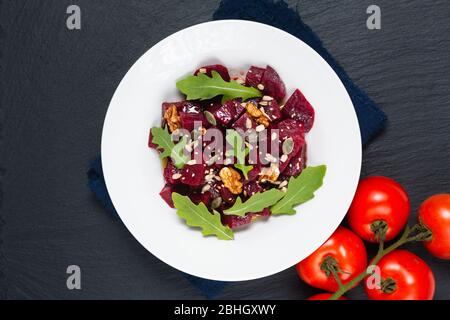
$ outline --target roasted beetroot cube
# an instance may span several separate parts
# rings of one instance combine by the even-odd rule
[[[287,119],[280,122],[277,127],[279,131],[279,137],[280,141],[282,141],[289,137],[297,136],[303,138],[304,136],[304,130],[303,125],[301,122],[291,119]]]
[[[264,190],[262,186],[256,181],[251,181],[247,183],[246,183],[243,188],[244,192],[244,195],[246,195],[246,197],[250,197],[256,193],[259,192],[263,192]]]
[[[182,182],[178,179],[181,178],[181,170],[177,169],[173,164],[171,160],[169,160],[165,168],[164,167],[164,172],[163,174],[166,182],[173,185],[180,183]]]
[[[196,187],[201,185],[204,183],[205,179],[205,168],[204,164],[196,164],[194,165],[185,165],[181,172],[180,182],[187,185]]]
[[[298,121],[302,123],[306,132],[309,132],[312,127],[314,123],[315,113],[314,109],[308,101],[301,92],[301,91],[297,89],[288,100],[282,110],[283,115],[289,117]]]
[[[243,112],[245,108],[241,104],[240,98],[235,100],[231,100],[226,102],[222,105],[217,105],[217,104],[212,107],[208,109],[214,116],[218,123],[223,126],[227,126],[233,121],[237,119]]]
[[[202,193],[201,191],[197,191],[195,192],[191,192],[189,196],[193,203],[194,202],[196,204],[203,203],[207,206],[210,204],[211,200],[211,194],[208,192]]]
[[[218,64],[214,65],[203,66],[195,71],[194,75],[198,75],[201,71],[211,77],[212,73],[212,71],[215,71],[219,73],[223,80],[228,81],[230,81],[230,76],[228,70],[225,66]]]
[[[242,226],[249,224],[252,220],[252,216],[249,214],[248,216],[242,217],[231,215],[222,215],[222,219],[221,219],[223,224],[228,226],[233,229]]]
[[[253,66],[251,66],[247,73],[246,77],[246,81],[245,83],[247,86],[256,87],[261,83],[261,80],[266,69]]]
[[[248,130],[249,129],[255,129],[257,125],[255,121],[246,113],[243,113],[235,123],[233,123],[232,128],[235,129],[240,129],[244,131],[244,132]]]
[[[222,187],[220,189],[220,194],[223,201],[230,205],[234,204],[237,197],[237,196],[230,192],[228,188],[226,188],[222,183]]]
[[[292,158],[286,168],[283,172],[283,176],[288,177],[294,176],[295,177],[299,175],[303,170],[306,166],[306,144],[304,144],[299,152],[293,157]]]
[[[271,67],[267,66],[266,70],[263,75],[261,82],[264,87],[263,93],[274,98],[278,101],[283,100],[286,94],[286,90],[285,85],[276,71]]]
[[[280,107],[277,101],[276,100],[266,101],[265,102],[264,100],[260,102],[260,106],[263,108],[264,112],[269,118],[272,122],[281,119],[282,115]]]
[[[263,211],[256,213],[252,213],[253,217],[252,218],[254,219],[260,217],[268,217],[272,214],[271,213],[269,208],[264,208]]]
[[[180,112],[179,114],[181,123],[181,127],[189,131],[191,131],[198,127],[202,126],[206,127],[208,122],[207,122],[203,113],[184,112]]]
[[[148,143],[148,147],[150,148],[157,149],[158,146],[157,145],[153,143],[153,138],[151,130],[150,130]]]
[[[254,164],[252,170],[251,169],[248,173],[248,177],[247,181],[252,181],[256,179],[259,175],[261,171],[261,165],[257,164]]]
[[[172,186],[168,184],[166,184],[159,194],[166,203],[172,208],[174,208],[174,204],[172,199],[172,195],[173,191]]]

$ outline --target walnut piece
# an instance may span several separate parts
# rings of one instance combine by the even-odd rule
[[[268,127],[270,123],[270,119],[260,110],[254,102],[248,102],[245,106],[247,113],[253,118],[254,118],[257,123],[260,124],[265,125],[263,126]]]
[[[260,174],[259,181],[263,182],[267,181],[272,182],[278,181],[277,180],[280,174],[280,172],[279,168],[277,164],[273,164],[269,167],[263,167],[261,170]]]
[[[243,187],[243,183],[242,183],[240,174],[235,170],[229,167],[223,167],[220,172],[219,175],[224,185],[230,192],[234,194],[238,194],[242,193]]]
[[[180,118],[178,114],[177,109],[175,105],[171,105],[165,112],[164,114],[164,118],[169,126],[170,132],[173,132],[180,128],[181,126]]]

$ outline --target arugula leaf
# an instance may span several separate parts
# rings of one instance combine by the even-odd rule
[[[220,215],[218,212],[210,213],[204,203],[197,205],[192,202],[189,197],[181,195],[177,193],[172,193],[172,199],[177,210],[177,215],[181,218],[185,220],[187,225],[191,227],[198,227],[202,229],[202,233],[204,236],[213,235],[217,236],[220,240],[233,240],[234,238],[233,231],[227,226],[222,225]]]
[[[292,215],[296,213],[294,206],[306,202],[314,197],[314,192],[322,186],[324,177],[326,172],[326,166],[324,165],[314,167],[306,167],[297,178],[291,177],[284,197],[277,203],[271,207],[271,214],[276,215],[285,214]]]
[[[253,169],[253,165],[248,165],[242,164],[236,163],[238,164],[234,164],[234,167],[241,171],[243,174],[245,179],[248,180],[248,173]]]
[[[261,97],[262,93],[258,89],[251,87],[247,87],[234,81],[227,82],[223,80],[218,72],[212,71],[212,77],[207,76],[206,74],[200,73],[196,76],[189,76],[177,82],[176,85],[181,92],[187,96],[187,100],[196,100],[198,99],[203,100],[210,99],[217,96],[222,95],[222,103],[236,98],[242,98],[244,101],[251,98],[257,97]]]
[[[177,144],[175,144],[170,133],[169,133],[167,128],[155,127],[151,129],[152,137],[153,137],[152,142],[158,146],[158,150],[161,152],[160,155],[161,158],[171,157],[173,161],[175,166],[179,169],[183,167],[189,160],[188,156],[184,154],[184,149],[187,143],[187,138],[183,137]]]
[[[248,179],[248,172],[253,169],[253,165],[245,165],[245,157],[249,154],[249,149],[245,146],[244,141],[241,135],[235,130],[226,130],[226,140],[232,147],[232,149],[226,151],[226,157],[236,157],[237,163],[233,166],[240,170],[244,175],[245,179]]]
[[[240,197],[238,197],[234,205],[230,208],[224,211],[224,214],[229,215],[234,215],[244,217],[247,213],[252,212],[259,212],[266,208],[271,206],[284,197],[285,193],[279,190],[275,189],[271,189],[271,190],[263,192],[256,193],[243,203]]]

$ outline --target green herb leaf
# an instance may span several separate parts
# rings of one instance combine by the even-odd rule
[[[191,227],[197,227],[201,228],[203,236],[214,235],[223,240],[233,240],[234,238],[233,232],[229,227],[222,225],[220,215],[217,211],[210,213],[204,203],[200,203],[199,205],[194,204],[187,196],[183,196],[177,193],[172,193],[172,199],[177,210],[177,215],[181,218],[185,220],[187,225]]]
[[[276,189],[272,189],[268,191],[256,193],[243,203],[240,197],[238,197],[234,205],[230,208],[224,211],[224,214],[229,215],[234,215],[244,217],[247,213],[251,212],[253,213],[262,211],[262,210],[271,206],[284,197],[285,193]]]
[[[235,130],[226,130],[226,140],[232,147],[232,149],[226,151],[226,157],[236,157],[237,163],[233,165],[244,174],[245,179],[248,179],[248,172],[253,169],[253,165],[245,165],[245,157],[249,154],[249,149],[245,145],[244,141],[241,135]]]
[[[161,158],[171,157],[173,161],[175,166],[180,169],[189,161],[189,157],[184,154],[184,149],[187,143],[187,138],[183,137],[177,144],[175,144],[170,133],[169,133],[167,128],[155,127],[151,129],[152,137],[153,137],[152,142],[158,146],[158,150],[161,152],[160,155]]]
[[[263,96],[261,92],[255,88],[242,85],[234,81],[227,82],[223,80],[218,72],[212,70],[212,77],[207,76],[206,74],[200,73],[196,76],[189,76],[177,82],[176,86],[181,92],[187,96],[187,100],[196,100],[198,99],[203,100],[210,99],[217,96],[222,95],[222,102],[223,102],[237,98],[242,98],[244,101],[251,98]]]
[[[253,169],[253,165],[248,165],[242,164],[236,163],[238,164],[234,164],[234,167],[241,171],[246,179],[248,179],[248,173]]]
[[[278,215],[285,214],[292,215],[296,213],[294,206],[306,202],[314,197],[314,192],[322,186],[324,177],[326,172],[326,166],[324,165],[314,167],[306,167],[297,178],[291,177],[285,195],[281,200],[271,207],[271,211],[273,215]]]

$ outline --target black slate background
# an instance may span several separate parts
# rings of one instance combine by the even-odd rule
[[[2,121],[1,184],[3,197],[2,206],[1,249],[4,259],[0,296],[11,299],[75,299],[86,298],[167,299],[199,299],[203,296],[175,270],[159,261],[139,245],[119,221],[113,219],[95,200],[87,188],[85,174],[89,160],[99,153],[103,119],[114,90],[130,66],[153,44],[174,32],[190,25],[210,20],[219,2],[215,0],[166,1],[160,0],[16,0],[1,2]],[[369,32],[365,25],[367,8],[373,1],[302,0],[289,2],[293,7],[297,6],[303,18],[317,33],[354,80],[385,110],[390,120],[388,129],[364,150],[362,176],[377,174],[387,175],[401,182],[410,194],[413,209],[412,220],[421,201],[431,194],[450,191],[450,22],[450,3],[446,0],[376,0],[382,11],[382,30]],[[316,292],[298,280],[292,267],[279,274],[263,279],[235,284],[227,288],[219,298],[252,299],[302,299]],[[436,299],[450,299],[450,280],[449,263],[432,258],[421,246],[408,246],[425,259],[433,269],[437,280]],[[65,27],[66,9],[69,4],[78,4],[82,10],[82,31],[70,31]],[[82,268],[82,291],[69,291],[66,287],[66,267],[73,263]],[[348,295],[355,300],[364,298],[363,290],[357,289]]]

